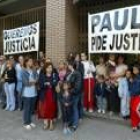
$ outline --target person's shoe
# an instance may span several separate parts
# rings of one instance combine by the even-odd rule
[[[67,130],[68,134],[72,134],[72,130],[71,132],[70,128],[67,128]]]
[[[79,121],[80,125],[82,122],[82,118],[80,118]]]
[[[93,113],[93,109],[89,109],[89,113]]]
[[[49,130],[52,131],[54,130],[54,125],[50,123],[50,127]]]
[[[102,110],[102,114],[105,114],[107,112],[104,110]]]
[[[6,104],[2,104],[1,109],[5,110],[4,109],[6,108]]]
[[[67,128],[64,128],[63,130],[63,134],[66,134],[64,135],[68,134],[68,132]]]
[[[113,114],[113,112],[111,110],[109,114],[111,117]]]
[[[29,125],[24,125],[24,128],[27,130],[32,130],[32,127]]]
[[[76,126],[72,126],[71,128],[72,132],[74,132],[78,129],[77,128]]]
[[[3,110],[8,111],[9,111],[9,107],[7,107]]]
[[[10,109],[8,110],[12,112],[16,110],[14,108],[10,108]]]
[[[101,113],[101,111],[102,110],[98,109],[98,113]]]
[[[48,121],[44,121],[44,125],[43,128],[44,130],[48,130],[50,126],[50,122]]]
[[[33,123],[32,123],[29,125],[33,128],[36,128],[36,125]]]
[[[133,127],[132,130],[134,132],[138,131],[137,130],[137,127]]]
[[[88,109],[87,108],[83,108],[83,110],[85,113]]]
[[[44,130],[48,130],[49,129],[49,125],[44,124],[43,128]]]

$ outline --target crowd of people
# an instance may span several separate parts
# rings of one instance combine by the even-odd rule
[[[137,63],[130,66],[125,64],[125,60],[123,55],[118,55],[116,59],[116,54],[110,54],[107,60],[105,60],[104,56],[100,56],[98,64],[96,65],[91,61],[88,60],[86,53],[76,54],[70,53],[68,57],[66,62],[62,60],[59,63],[58,67],[54,66],[50,58],[45,58],[42,52],[40,52],[39,60],[35,60],[31,57],[27,57],[19,56],[17,62],[12,55],[8,58],[2,55],[0,57],[0,101],[2,108],[6,111],[13,111],[18,110],[23,111],[23,125],[25,129],[30,130],[36,127],[32,119],[32,115],[35,114],[38,118],[43,120],[43,130],[54,130],[54,124],[55,120],[62,118],[64,127],[63,132],[67,134],[71,133],[77,129],[79,125],[79,122],[83,119],[83,115],[84,111],[88,111],[90,113],[94,113],[95,109],[99,113],[106,114],[108,111],[110,115],[118,113],[125,120],[130,118],[133,132],[137,131],[140,125],[140,67]]]

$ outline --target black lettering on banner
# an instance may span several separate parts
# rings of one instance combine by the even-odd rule
[[[123,16],[121,15],[119,15],[119,11],[116,11],[115,14],[114,21],[114,25],[116,30],[122,30],[126,28],[128,20],[128,9],[125,9],[124,12],[123,19],[123,23],[120,25],[119,26],[120,21],[119,20],[119,16]]]
[[[12,52],[11,51],[12,41],[10,43],[8,40],[8,53]]]
[[[16,40],[16,45],[17,43],[16,47],[17,45],[17,49],[18,53],[20,51],[22,51],[20,47],[21,41],[22,40]]]
[[[137,12],[137,8],[133,8],[132,11],[132,16],[131,29],[140,29],[140,23],[137,23],[137,16],[139,16],[139,13]],[[139,17],[138,19],[140,19]]]
[[[106,40],[107,36],[105,34],[103,37],[102,46],[102,50],[106,50],[106,46],[103,45],[106,44]]]
[[[129,42],[130,36],[127,32],[124,36],[124,43],[126,43],[122,46],[125,48],[123,49],[127,51],[128,49],[129,51],[130,45],[130,40]]]
[[[31,35],[32,35],[31,25],[30,27],[29,25],[28,30],[28,34]]]
[[[95,37],[92,37],[91,40],[91,50],[94,51],[95,49],[94,50],[95,42]]]
[[[31,39],[30,46],[30,50],[37,48],[36,47],[35,42],[35,38],[33,36]]]
[[[8,36],[8,35],[7,31],[4,31],[4,39],[7,40]]]
[[[96,15],[92,17],[92,33],[96,32],[95,31],[95,26],[96,26],[100,23],[101,17],[98,15]]]
[[[29,43],[28,38],[24,38],[22,42],[23,49],[26,51],[27,51],[29,47]]]
[[[131,34],[132,40],[132,47],[134,51],[135,49],[136,38],[138,37],[138,34],[137,33],[133,33]]]
[[[12,52],[15,52],[15,40],[12,41],[12,45],[11,47],[12,49],[11,48]]]
[[[110,14],[108,13],[104,15],[103,20],[102,22],[100,31],[102,32],[104,29],[108,29],[106,30],[111,31],[112,29],[110,18]]]
[[[119,50],[121,49],[123,41],[123,34],[119,34],[121,35],[116,35],[116,49]],[[119,36],[120,36],[120,37],[119,38]]]
[[[102,39],[101,36],[97,36],[96,39],[96,50],[101,50],[102,43]]]
[[[31,26],[32,34],[36,34],[37,32],[37,24],[36,23],[32,25]]]
[[[4,50],[5,53],[9,52],[8,51],[8,42],[6,42],[6,46]]]
[[[110,46],[110,50],[113,50],[114,48],[115,43],[116,39],[116,35],[114,34],[112,38],[112,44],[108,45]]]

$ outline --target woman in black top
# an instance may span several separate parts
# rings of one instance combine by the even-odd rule
[[[3,75],[3,78],[5,82],[4,87],[4,88],[6,95],[6,106],[5,110],[10,111],[14,111],[15,109],[15,94],[14,96],[15,91],[16,75],[16,73],[12,63],[9,59],[7,62],[7,67]]]

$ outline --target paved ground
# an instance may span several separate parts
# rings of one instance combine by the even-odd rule
[[[130,128],[129,125],[124,125],[112,122],[106,120],[96,119],[84,119],[79,128],[75,133],[69,136],[64,136],[62,132],[62,126],[60,122],[58,123],[57,124],[56,129],[52,132],[42,130],[42,123],[39,121],[36,122],[38,126],[37,127],[37,128],[29,132],[25,130],[22,126],[22,122],[21,113],[19,112],[15,112],[13,113],[0,110],[0,140],[140,140],[140,131],[133,133]]]

